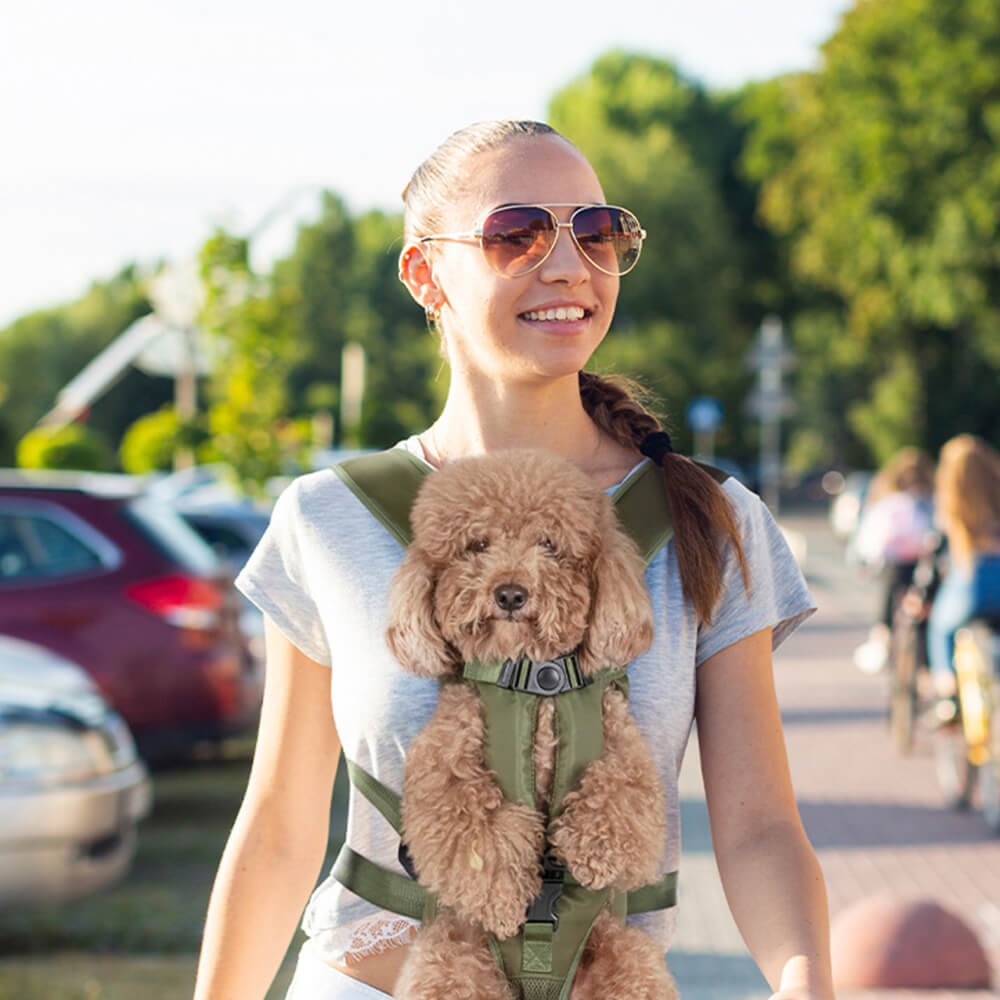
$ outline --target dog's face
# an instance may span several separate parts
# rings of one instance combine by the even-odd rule
[[[651,612],[643,578],[643,566],[631,542],[619,530],[610,501],[600,488],[568,461],[537,451],[511,451],[457,461],[427,478],[410,513],[414,538],[390,594],[389,644],[404,666],[419,673],[437,675],[473,658],[488,660],[524,654],[538,661],[580,649],[584,670],[626,663],[651,641]]]

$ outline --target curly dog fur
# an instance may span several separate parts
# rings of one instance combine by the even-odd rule
[[[526,656],[537,661],[576,652],[582,673],[623,667],[648,648],[652,638],[652,611],[643,578],[644,567],[633,543],[620,529],[609,497],[570,462],[539,452],[522,449],[455,461],[426,479],[410,512],[413,540],[390,589],[388,645],[405,670],[437,678],[458,675],[464,662]],[[492,962],[484,931],[503,939],[516,933],[541,886],[539,858],[547,841],[575,878],[585,886],[627,891],[657,879],[664,841],[664,796],[651,755],[630,714],[625,696],[613,685],[603,694],[603,754],[589,763],[555,819],[549,813],[557,739],[550,699],[540,699],[533,750],[536,778],[535,808],[507,801],[485,761],[485,723],[477,692],[470,684],[444,684],[436,712],[406,753],[402,831],[422,883],[437,894],[442,912],[420,932],[395,990],[409,1000],[447,996],[509,1000],[513,995]],[[573,986],[571,1000],[623,997],[664,1000],[676,992],[659,951],[647,936],[603,913],[593,928]]]

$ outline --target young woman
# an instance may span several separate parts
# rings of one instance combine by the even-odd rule
[[[934,463],[928,454],[914,447],[906,447],[897,452],[880,471],[872,482],[857,532],[851,546],[855,555],[870,571],[878,574],[881,585],[878,606],[878,618],[871,628],[868,639],[854,651],[854,663],[865,673],[877,673],[888,665],[891,632],[896,606],[912,582],[917,563],[934,546],[933,515]]]
[[[981,616],[1000,618],[1000,454],[983,440],[967,433],[950,439],[941,450],[935,484],[936,517],[947,539],[949,568],[934,599],[928,623],[928,656],[937,691],[944,698],[953,698],[956,686],[953,659],[956,633],[964,625]]]
[[[609,206],[590,163],[570,142],[538,122],[493,122],[468,127],[450,138],[418,169],[404,193],[407,225],[399,275],[438,331],[452,373],[447,403],[432,427],[400,444],[434,468],[463,456],[522,445],[548,449],[572,460],[604,488],[612,488],[642,461],[641,442],[662,462],[675,522],[675,538],[646,573],[658,623],[654,645],[630,667],[630,707],[657,760],[669,801],[663,871],[680,866],[677,775],[693,719],[697,719],[704,778],[718,863],[732,910],[756,960],[778,995],[831,998],[825,885],[798,816],[789,777],[772,677],[771,651],[813,608],[804,583],[772,519],[757,498],[729,479],[723,487],[649,434],[659,426],[623,389],[583,370],[611,324],[621,277],[636,261],[643,234],[632,214]],[[268,669],[260,732],[248,790],[223,857],[209,907],[196,1000],[263,997],[290,940],[324,855],[332,783],[339,750],[394,790],[401,790],[405,748],[433,712],[438,688],[399,670],[384,643],[386,596],[403,551],[330,471],[301,477],[279,500],[267,535],[240,578],[240,586],[267,614]],[[414,928],[411,921],[378,910],[328,878],[314,892],[305,913],[306,942],[289,996],[321,999],[390,996]],[[384,819],[352,789],[346,841],[366,858],[398,871],[398,839]],[[667,948],[673,927],[673,910],[634,917]]]

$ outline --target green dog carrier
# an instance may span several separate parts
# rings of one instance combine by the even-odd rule
[[[586,684],[572,655],[538,665],[525,658],[497,663],[472,662],[464,666],[464,681],[478,687],[488,733],[503,733],[507,739],[487,739],[486,759],[507,799],[534,807],[532,750],[537,701],[543,697],[553,697],[560,740],[551,810],[554,814],[588,762],[599,756],[603,745],[602,696],[609,684],[628,694],[626,670],[600,671]],[[657,882],[627,893],[584,888],[550,856],[542,858],[542,891],[529,907],[520,932],[504,941],[489,937],[492,954],[517,995],[527,1000],[565,1000],[594,920],[606,908],[618,917],[675,906],[677,873],[672,871]],[[333,470],[405,549],[412,539],[409,511],[429,468],[404,449],[396,448],[342,462]],[[404,843],[400,843],[400,862],[413,878],[380,867],[344,845],[332,873],[348,889],[382,909],[427,922],[436,914],[436,898],[416,881]],[[672,536],[672,522],[662,469],[650,461],[625,480],[611,496],[621,525],[635,542],[647,566]],[[399,835],[402,827],[400,797],[350,760],[345,761],[351,782],[382,814]],[[721,483],[726,474],[704,466]]]

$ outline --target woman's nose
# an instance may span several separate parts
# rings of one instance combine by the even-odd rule
[[[588,266],[573,238],[570,223],[560,223],[557,237],[551,253],[541,266],[542,276],[548,280],[560,280],[577,281],[588,276]]]

